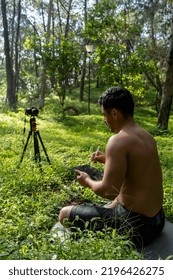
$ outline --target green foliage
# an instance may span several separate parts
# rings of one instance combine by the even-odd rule
[[[95,62],[96,68],[96,74],[100,79],[100,84],[109,85],[121,85],[129,88],[133,91],[138,92],[145,96],[145,88],[151,85],[154,87],[157,94],[155,97],[156,109],[159,110],[164,79],[162,63],[162,58],[165,52],[165,48],[156,37],[160,38],[161,34],[160,31],[157,36],[157,29],[154,23],[158,21],[160,10],[155,7],[151,8],[157,10],[157,17],[153,13],[145,15],[145,8],[142,14],[139,6],[137,11],[137,3],[128,3],[124,4],[117,1],[106,0],[100,2],[90,10],[89,17],[86,28],[86,37],[90,37],[92,39],[95,46],[95,51],[93,55],[93,65]],[[150,30],[146,31],[147,26],[152,30],[152,35]],[[141,90],[142,86],[144,88],[142,93]]]
[[[140,31],[140,26],[136,26],[135,22],[132,23],[132,21],[127,19],[119,9],[117,12],[117,4],[110,1],[103,1],[97,5],[96,8],[91,11],[90,15],[90,19],[88,22],[86,30],[88,36],[92,38],[96,45],[95,56],[96,57],[95,62],[98,66],[98,74],[104,83],[109,85],[120,84],[126,86],[133,81],[135,85],[138,85],[134,82],[140,77],[140,83],[142,83],[142,76],[138,74],[141,72],[141,67],[142,59],[141,54],[138,50],[138,47],[134,50],[132,45],[132,41],[135,41],[139,35]]]
[[[59,98],[59,102],[63,108],[65,100],[66,99],[67,89],[70,88],[71,82],[75,78],[75,73],[78,73],[79,69],[79,57],[80,59],[79,47],[76,43],[74,39],[74,34],[70,33],[67,39],[62,33],[58,41],[53,35],[47,43],[46,38],[42,39],[41,37],[33,35],[27,36],[24,44],[24,48],[28,55],[29,54],[34,53],[35,61],[38,65],[34,67],[34,71],[29,67],[31,58],[27,59],[28,64],[27,65],[24,78],[25,83],[30,85],[32,93],[34,92],[34,89],[37,89],[37,95],[39,92],[39,87],[37,86],[39,82],[38,77],[40,73],[38,70],[40,62],[43,64],[43,68],[45,69],[47,78],[47,93],[56,93]],[[33,77],[35,73],[36,77]],[[29,90],[28,85],[27,88]]]

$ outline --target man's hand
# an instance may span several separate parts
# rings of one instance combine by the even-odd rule
[[[91,161],[94,163],[99,162],[104,164],[105,162],[105,154],[102,152],[98,150],[99,151],[94,152],[91,156]]]
[[[86,173],[79,170],[75,170],[75,171],[77,174],[77,179],[80,185],[84,186],[85,187],[89,187],[89,186],[87,182],[89,180],[91,180],[90,176]]]

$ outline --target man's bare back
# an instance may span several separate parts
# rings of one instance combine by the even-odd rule
[[[126,172],[119,194],[110,206],[111,207],[115,207],[117,201],[130,210],[147,216],[152,217],[158,213],[162,206],[163,199],[162,178],[162,174],[156,145],[155,141],[151,135],[147,132],[138,126],[134,123],[131,123],[131,125],[125,126],[117,135],[113,136],[110,140],[111,144],[108,143],[107,147],[116,151],[117,142],[121,141],[122,148],[126,151],[125,155],[127,163]],[[116,160],[116,153],[113,159],[111,155],[111,161],[112,167],[114,170],[114,163]],[[116,163],[115,166],[116,169]]]

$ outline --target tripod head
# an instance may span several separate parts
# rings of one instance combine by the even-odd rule
[[[36,132],[37,130],[37,126],[36,119],[37,118],[34,117],[30,118],[30,132],[32,135],[32,132]]]
[[[25,111],[25,115],[29,115],[31,116],[30,121],[30,128],[31,134],[37,130],[36,118],[34,117],[38,116],[39,111],[37,107],[30,107],[32,108],[27,108]]]

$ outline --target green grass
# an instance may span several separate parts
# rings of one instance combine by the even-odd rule
[[[61,118],[60,110],[57,98],[53,97],[46,99],[45,109],[38,113],[37,121],[37,125],[52,165],[50,167],[40,144],[41,161],[42,171],[38,165],[33,161],[33,139],[31,139],[27,148],[23,161],[19,168],[19,163],[24,146],[30,127],[29,122],[30,118],[26,115],[26,131],[23,135],[24,122],[25,118],[24,109],[26,105],[22,105],[18,113],[9,112],[7,108],[1,109],[0,118],[0,156],[1,160],[0,181],[0,259],[141,259],[142,255],[135,251],[126,237],[120,237],[113,231],[108,231],[104,233],[94,233],[87,231],[83,234],[79,240],[68,240],[62,244],[58,238],[51,242],[50,228],[57,222],[59,210],[64,206],[75,201],[89,203],[96,202],[101,204],[106,202],[95,195],[89,190],[82,187],[70,176],[68,168],[81,164],[90,164],[90,154],[99,146],[103,151],[110,134],[103,122],[103,118],[100,114],[100,108],[95,104],[91,104],[91,116],[87,115],[87,106],[86,102],[81,103],[75,102],[69,98],[67,103],[78,107],[78,111],[83,114],[75,116],[68,115],[64,118]],[[152,133],[157,141],[160,158],[162,164],[164,180],[164,190],[165,194],[164,207],[167,217],[173,221],[173,206],[172,159],[173,149],[172,142],[173,120],[171,116],[169,127],[170,131],[164,134],[157,130],[156,124],[157,120],[155,111],[150,107],[141,106],[136,108],[136,121],[147,130]],[[99,164],[95,167],[102,168]],[[0,107],[3,108],[3,102]]]

